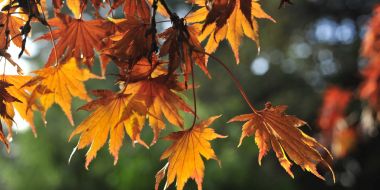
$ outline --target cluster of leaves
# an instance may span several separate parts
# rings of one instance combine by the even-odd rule
[[[229,43],[239,64],[239,48],[242,37],[246,36],[258,44],[258,26],[257,19],[273,19],[263,11],[257,0],[189,0],[197,9],[182,19],[172,11],[164,0],[116,0],[112,1],[90,0],[52,0],[55,15],[50,19],[45,19],[47,7],[44,0],[1,0],[4,5],[0,14],[0,54],[10,63],[17,67],[20,75],[10,76],[5,74],[1,76],[0,91],[1,120],[8,126],[8,138],[0,131],[0,140],[9,148],[8,140],[12,133],[12,123],[15,110],[30,123],[35,134],[33,123],[34,111],[40,111],[44,120],[49,108],[55,103],[61,107],[71,124],[75,126],[71,111],[72,98],[77,97],[89,102],[78,109],[92,112],[70,135],[70,140],[79,134],[77,149],[89,148],[86,157],[86,169],[108,140],[110,154],[114,155],[115,165],[125,136],[129,137],[133,144],[137,143],[146,147],[154,145],[159,139],[161,131],[166,129],[168,123],[177,127],[178,132],[174,132],[163,138],[174,143],[162,153],[161,159],[168,159],[167,163],[156,175],[158,189],[161,180],[167,177],[166,188],[176,180],[177,189],[182,189],[189,178],[194,179],[201,190],[204,172],[203,158],[218,160],[210,142],[215,139],[227,137],[219,134],[209,127],[219,116],[213,116],[197,124],[196,98],[193,108],[183,100],[183,92],[189,90],[195,95],[194,70],[197,65],[207,76],[212,77],[207,68],[208,58],[212,58],[226,69],[229,75],[236,84],[253,113],[233,117],[230,122],[244,121],[240,143],[246,137],[253,136],[259,148],[259,163],[272,147],[282,167],[293,177],[291,167],[293,163],[323,179],[317,170],[317,165],[321,164],[333,173],[329,162],[332,158],[328,150],[311,137],[302,132],[299,128],[307,123],[295,117],[285,114],[286,106],[273,106],[268,102],[263,110],[256,110],[248,99],[243,89],[226,65],[212,54],[225,38]],[[11,43],[20,48],[20,55],[29,53],[25,47],[27,36],[31,30],[30,22],[40,22],[50,30],[35,40],[48,40],[54,45],[43,68],[33,72],[33,76],[23,76],[21,70],[7,51]],[[92,101],[83,83],[90,79],[105,79],[108,64],[115,64],[119,71],[116,84],[121,88],[118,92],[105,89],[95,89],[90,92],[98,98]],[[157,13],[171,20],[172,26],[158,32],[156,18]],[[150,126],[154,135],[149,145],[141,137],[141,131],[146,126]],[[100,59],[102,72],[100,77],[91,72],[96,56]],[[190,127],[185,127],[181,112],[186,112],[195,117]],[[82,16],[87,7],[93,7],[95,20],[84,20]],[[122,6],[124,18],[112,18],[112,12]],[[98,12],[101,7],[109,8],[109,14],[103,16]],[[72,14],[61,12],[65,5]],[[282,0],[280,6],[291,1]],[[200,42],[207,41],[204,48]]]
[[[322,132],[322,139],[323,143],[331,147],[332,152],[335,157],[340,158],[345,157],[355,146],[360,140],[366,138],[371,135],[375,129],[376,121],[379,121],[380,117],[380,45],[380,6],[378,6],[374,9],[372,18],[368,21],[368,29],[363,40],[361,55],[368,60],[368,63],[361,73],[363,80],[360,85],[354,91],[351,89],[345,89],[335,86],[331,86],[327,88],[324,94],[324,101],[320,111],[320,115],[318,120],[318,124]],[[350,103],[354,102],[355,100],[359,100],[363,102],[363,107],[361,111],[360,117],[352,117],[354,111],[350,112],[348,108]]]

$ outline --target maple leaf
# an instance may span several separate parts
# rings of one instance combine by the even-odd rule
[[[219,138],[227,138],[214,132],[214,129],[207,127],[212,124],[212,123],[221,116],[214,116],[204,121],[185,131],[175,132],[165,137],[165,140],[170,140],[174,143],[162,153],[160,160],[168,159],[168,163],[156,175],[156,182],[155,189],[157,190],[161,181],[164,177],[167,169],[167,175],[166,173],[167,180],[165,184],[165,189],[169,186],[176,180],[177,190],[182,190],[188,179],[191,178],[196,181],[199,190],[202,189],[202,186],[204,174],[204,165],[202,157],[203,157],[207,160],[212,159],[219,161],[214,151],[211,146],[210,141]]]
[[[99,79],[99,77],[93,74],[87,69],[82,69],[78,67],[78,63],[75,58],[72,58],[66,62],[55,67],[53,66],[34,71],[38,75],[30,80],[23,86],[37,86],[35,91],[32,93],[36,93],[40,94],[39,101],[40,99],[41,104],[45,110],[43,114],[45,116],[47,110],[51,107],[53,103],[57,103],[62,109],[66,115],[72,125],[74,125],[73,118],[71,112],[71,107],[72,97],[75,96],[87,101],[92,100],[88,95],[83,82],[92,79]],[[37,89],[40,92],[36,92]]]
[[[9,144],[7,139],[4,134],[3,129],[1,122],[3,119],[7,124],[9,131],[13,130],[11,129],[14,113],[13,107],[8,103],[17,102],[22,102],[10,94],[9,93],[6,88],[13,86],[13,85],[9,83],[2,80],[0,80],[0,141],[4,143],[8,151],[9,151]]]
[[[115,159],[114,164],[116,164],[118,159],[118,154],[123,142],[125,132],[129,135],[133,142],[137,142],[147,147],[144,141],[141,140],[140,133],[144,125],[146,112],[146,108],[141,101],[128,94],[118,93],[114,93],[108,90],[103,90],[101,91],[95,91],[95,95],[100,96],[100,98],[81,107],[80,109],[92,111],[91,115],[82,122],[72,133],[69,138],[69,141],[76,135],[80,134],[80,138],[78,142],[77,148],[82,149],[90,145],[90,147],[86,155],[86,162],[85,166],[87,170],[89,165],[96,156],[97,152],[105,143],[109,136],[109,150]]]
[[[174,26],[168,29],[158,36],[166,40],[160,49],[160,57],[167,55],[169,56],[169,63],[168,74],[170,75],[181,66],[183,71],[184,71],[185,81],[187,83],[189,76],[193,71],[193,64],[195,63],[201,68],[204,73],[210,77],[209,73],[206,66],[205,54],[201,52],[204,51],[200,43],[196,37],[198,33],[197,29],[192,26],[186,26],[182,21]]]
[[[273,18],[263,11],[257,0],[232,0],[228,1],[224,0],[214,0],[210,10],[208,10],[206,0],[194,0],[194,3],[202,7],[185,18],[190,23],[203,22],[202,29],[203,33],[198,36],[198,40],[202,41],[209,37],[205,49],[207,53],[213,53],[217,48],[222,40],[227,39],[234,53],[237,63],[239,63],[239,47],[241,43],[241,40],[244,35],[256,42],[259,49],[260,48],[259,41],[257,18],[268,19],[275,22]]]
[[[86,6],[87,1],[85,0],[66,0],[66,3],[68,7],[72,12],[73,13],[75,18],[77,19],[81,18],[82,13]]]
[[[152,47],[152,36],[150,32],[150,23],[144,21],[140,19],[134,17],[126,16],[126,19],[116,19],[110,20],[115,23],[116,30],[116,34],[111,36],[110,39],[112,41],[111,45],[103,50],[102,53],[111,57],[111,58],[115,58],[119,61],[127,62],[127,65],[133,65],[143,57],[148,57]]]
[[[40,37],[35,40],[45,39],[46,40],[51,40],[51,35],[53,35],[53,38],[58,41],[55,45],[56,54],[53,48],[50,54],[47,62],[46,67],[53,65],[56,59],[55,54],[59,56],[57,59],[64,59],[72,57],[79,59],[81,59],[83,63],[90,67],[93,65],[94,57],[95,54],[94,49],[99,50],[103,48],[102,40],[107,36],[107,33],[102,26],[105,21],[100,19],[96,20],[85,21],[81,19],[74,19],[67,15],[59,13],[57,13],[57,17],[49,20],[48,23],[53,27],[58,28],[51,33],[53,34],[47,33]]]
[[[292,178],[295,178],[291,170],[292,163],[289,161],[291,160],[298,165],[304,170],[306,170],[312,173],[319,178],[324,179],[324,177],[319,174],[317,170],[317,164],[321,164],[329,169],[331,172],[335,181],[334,173],[330,165],[322,156],[319,150],[324,150],[332,158],[330,152],[313,138],[302,132],[298,127],[306,125],[306,123],[296,117],[284,114],[287,106],[278,106],[274,107],[269,103],[267,103],[265,109],[251,114],[240,115],[233,118],[228,122],[245,121],[247,122],[243,125],[239,146],[240,146],[244,138],[250,136],[255,136],[255,141],[259,148],[259,156],[258,160],[260,165],[263,157],[267,154],[270,149],[270,145],[271,145],[281,165]]]
[[[22,46],[22,39],[21,30],[20,28],[25,25],[25,20],[21,18],[3,13],[4,12],[0,12],[0,24],[2,25],[0,28],[0,42],[1,40],[0,46],[0,50],[8,48],[10,40],[11,41],[16,45],[16,46],[21,48]]]
[[[111,6],[111,9],[116,9],[122,5],[124,5],[123,8],[124,14],[128,17],[134,17],[134,16],[138,17],[143,20],[149,20],[151,17],[150,10],[151,12],[151,7],[150,7],[153,3],[154,0],[114,0],[114,1]],[[158,2],[157,6],[157,12],[166,17],[168,17],[168,16],[165,10],[160,2]]]
[[[63,5],[63,1],[61,0],[52,0],[52,2],[54,9],[55,12],[60,12],[60,8],[61,9]]]
[[[380,75],[380,58],[379,54],[380,50],[380,42],[379,38],[380,32],[379,28],[380,26],[380,7],[375,8],[373,17],[370,21],[368,26],[368,30],[363,40],[362,49],[362,55],[369,59],[369,63],[366,67],[362,72],[364,79],[360,86],[360,95],[361,99],[368,100],[371,106],[376,110],[380,110],[379,94],[380,90],[380,85],[379,81]]]
[[[47,14],[47,7],[46,0],[14,0],[10,1],[8,0],[5,5],[1,10],[5,12],[15,15],[22,18],[26,20],[27,25],[29,25],[29,22],[32,21],[37,20],[46,26],[47,25],[44,14],[48,15]]]
[[[180,84],[177,80],[175,76],[169,77],[162,75],[155,78],[152,78],[137,82],[128,84],[126,91],[126,93],[130,93],[143,99],[148,109],[149,115],[149,123],[153,130],[154,134],[154,138],[151,144],[153,144],[157,141],[160,131],[165,128],[164,117],[172,124],[179,127],[183,128],[184,121],[183,120],[179,113],[179,110],[192,113],[193,112],[191,109],[177,93],[184,90],[184,86]]]
[[[130,17],[136,16],[140,17],[143,20],[149,20],[150,18],[150,8],[146,0],[115,0],[111,7],[113,9],[115,9],[124,4],[123,10],[126,16],[132,16]]]
[[[380,103],[379,99],[380,87],[379,78],[380,80],[380,59],[378,60],[374,60],[362,71],[362,75],[364,78],[363,82],[361,83],[360,88],[359,94],[361,99],[368,100],[370,104],[374,109],[379,110],[380,110]]]
[[[346,119],[345,112],[348,105],[352,97],[352,91],[342,89],[336,86],[332,86],[327,88],[323,96],[323,103],[318,119],[318,126],[322,129],[321,138],[322,143],[331,147],[331,151],[335,158],[341,158],[347,155],[349,151],[353,148],[356,143],[356,139],[357,135],[354,128],[350,128]]]
[[[13,114],[9,114],[11,117],[4,118],[6,124],[9,130],[9,136],[12,137],[12,131],[11,129],[13,121],[12,119],[14,115],[14,110],[16,110],[23,119],[28,122],[35,136],[37,135],[34,123],[34,115],[33,111],[36,110],[41,111],[41,108],[34,104],[27,105],[27,103],[31,96],[30,92],[33,90],[33,87],[23,87],[24,82],[29,80],[33,77],[28,76],[10,75],[5,75],[3,79],[7,83],[12,85],[5,88],[10,95],[19,101],[5,102],[7,109]]]
[[[371,19],[368,24],[368,29],[364,37],[362,45],[361,52],[364,57],[371,58],[379,58],[380,46],[380,41],[378,37],[379,37],[380,33],[380,6],[376,6],[373,12],[373,15]]]
[[[115,61],[115,63],[119,68],[120,72],[118,80],[119,82],[123,82],[127,85],[130,83],[135,83],[141,81],[146,80],[150,78],[155,78],[161,75],[167,75],[166,63],[163,61],[158,60],[158,56],[154,55],[153,53],[152,60],[148,60],[148,59],[144,57],[142,58],[131,67],[133,68],[129,68],[129,64],[125,64],[125,62],[121,62]]]
[[[348,104],[351,99],[352,94],[349,90],[344,90],[336,86],[332,86],[327,89],[324,94],[323,103],[318,120],[318,124],[321,129],[325,130],[329,130],[335,127],[336,123],[345,118],[345,109],[347,108]]]
[[[4,134],[3,128],[1,122],[0,124],[0,141],[5,145],[8,152],[9,152],[10,148],[9,150],[9,143],[7,139]]]

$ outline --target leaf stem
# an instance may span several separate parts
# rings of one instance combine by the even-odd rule
[[[193,66],[192,62],[194,61],[191,60],[191,64],[190,65],[191,69],[192,85],[193,100],[194,106],[194,115],[193,122],[190,129],[192,129],[195,125],[197,118],[197,106],[196,95],[195,82],[195,78]],[[192,56],[189,57],[191,58],[189,59],[192,59]],[[190,56],[191,54],[191,53],[190,51]]]
[[[157,32],[156,23],[156,16],[158,5],[158,1],[160,0],[154,0],[152,6],[153,14],[152,12],[151,23],[151,29],[150,27],[149,31],[152,36],[151,35],[152,40],[151,47],[152,48],[149,52],[148,57],[151,62],[151,59],[153,52],[158,52],[158,48],[156,36]]]
[[[215,56],[214,56],[211,54],[201,50],[197,49],[197,48],[190,45],[190,47],[191,49],[204,54],[210,57],[221,65],[227,72],[229,76],[232,80],[247,104],[253,112],[253,113],[257,114],[258,112],[258,110],[256,110],[251,102],[250,102],[248,97],[244,89],[239,81],[235,76],[231,70],[229,69],[225,63]],[[170,10],[165,0],[158,0],[163,6],[168,14],[170,15],[170,19],[171,19],[173,23],[177,18],[178,16]],[[193,68],[192,71],[192,77],[194,80],[193,73]],[[195,96],[195,93],[192,95]],[[191,67],[193,67],[192,64]],[[195,102],[195,97],[194,100]],[[195,106],[194,109],[196,108]]]
[[[239,81],[233,73],[227,66],[226,64],[217,57],[211,54],[204,51],[199,50],[195,48],[194,49],[194,50],[204,54],[208,56],[217,62],[225,69],[228,74],[228,75],[234,83],[235,85],[238,89],[240,93],[244,99],[245,101],[253,112],[253,113],[258,114],[258,110],[254,108],[253,104],[250,101],[244,89]]]
[[[10,9],[8,9],[7,12],[7,14],[4,27],[6,28],[4,28],[5,38],[5,42],[4,49],[1,50],[4,51],[4,55],[8,49],[9,43],[10,43],[9,34],[9,28],[8,24],[9,26]],[[5,76],[7,60],[6,58],[4,64],[3,77],[5,81]],[[10,6],[13,2],[13,0],[11,0],[9,3]]]
[[[51,42],[53,46],[53,50],[55,58],[56,66],[59,66],[58,56],[57,54],[56,45],[55,43],[53,34],[52,29],[50,25],[51,24],[48,24],[46,25],[49,31],[50,39]],[[44,7],[40,4],[42,14],[44,19],[46,20],[47,16],[46,18]]]

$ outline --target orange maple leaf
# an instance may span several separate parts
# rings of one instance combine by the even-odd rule
[[[61,64],[56,67],[53,66],[34,71],[38,76],[35,77],[25,84],[24,86],[37,86],[33,93],[37,93],[40,95],[39,99],[44,109],[43,115],[45,116],[46,112],[51,106],[53,103],[57,103],[62,109],[66,115],[72,125],[74,125],[73,118],[71,112],[71,107],[72,97],[75,96],[87,101],[92,100],[88,95],[83,82],[91,79],[100,78],[93,74],[87,69],[82,69],[78,67],[78,63],[75,58],[71,58],[68,62]]]
[[[210,12],[207,7],[206,0],[194,0],[194,3],[202,7],[185,18],[189,22],[194,23],[198,22],[203,23],[201,26],[203,33],[197,37],[201,41],[202,41],[209,37],[205,49],[207,53],[213,53],[217,48],[222,40],[227,39],[233,50],[237,63],[239,63],[239,47],[241,43],[241,40],[244,35],[256,42],[260,49],[258,30],[258,24],[256,20],[258,18],[268,19],[275,22],[273,18],[263,11],[257,0],[233,0],[229,1],[223,0],[215,0],[211,6]]]
[[[280,106],[272,107],[270,103],[267,103],[264,110],[256,111],[255,113],[242,115],[233,118],[228,122],[245,121],[247,122],[243,125],[239,146],[240,146],[244,138],[250,136],[255,136],[255,141],[259,148],[259,156],[258,161],[261,166],[261,159],[267,154],[270,149],[270,145],[271,145],[281,165],[292,178],[294,178],[291,168],[292,164],[289,159],[299,166],[304,170],[306,170],[312,173],[316,176],[324,180],[324,177],[319,174],[317,170],[317,164],[321,164],[329,169],[331,172],[335,182],[335,175],[329,163],[324,159],[319,151],[324,150],[330,157],[332,159],[330,152],[313,138],[302,132],[298,127],[306,125],[306,122],[303,121],[294,116],[287,115],[284,113],[288,106]]]
[[[52,0],[52,2],[54,9],[55,12],[60,12],[60,8],[61,9],[63,5],[63,1],[61,0]]]
[[[130,16],[137,16],[144,20],[149,20],[150,18],[150,8],[147,3],[146,0],[115,0],[111,7],[113,9],[115,9],[124,4],[123,10],[124,10],[125,15]]]
[[[149,20],[151,16],[150,12],[152,8],[149,6],[153,4],[153,0],[114,0],[113,5],[112,3],[111,9],[115,9],[124,4],[123,9],[124,12],[126,16],[132,16],[132,17],[136,16],[143,20]],[[166,17],[168,17],[168,16],[165,10],[162,6],[158,1],[158,5],[157,12]]]
[[[380,94],[379,96],[380,88],[380,81],[379,83],[380,75],[380,56],[379,59],[374,59],[364,68],[362,72],[362,77],[363,75],[364,79],[360,86],[360,90],[359,92],[360,98],[367,100],[374,109],[379,110],[380,110],[380,98],[379,100]]]
[[[158,36],[166,40],[160,49],[160,56],[169,55],[169,62],[168,71],[169,75],[173,74],[175,70],[176,70],[181,66],[184,73],[185,78],[185,82],[187,83],[189,76],[193,71],[193,64],[195,63],[201,68],[204,73],[210,77],[209,73],[206,66],[205,54],[201,52],[204,51],[200,43],[196,37],[198,33],[197,29],[192,26],[188,26],[183,23],[176,23],[178,24],[168,29]]]
[[[76,19],[80,19],[83,11],[85,9],[87,2],[87,0],[66,0],[67,7],[71,10],[74,15],[74,16]]]
[[[108,55],[112,58],[116,58],[119,62],[123,62],[127,65],[131,64],[132,65],[144,57],[148,57],[152,47],[152,36],[150,32],[150,23],[134,17],[130,16],[126,16],[126,19],[112,19],[111,21],[115,23],[116,33],[109,38],[112,42],[109,46],[102,51],[102,54]]]
[[[176,180],[177,190],[182,190],[185,184],[189,178],[194,179],[198,185],[198,189],[201,190],[204,176],[204,164],[202,158],[203,156],[206,160],[213,159],[219,162],[219,161],[209,141],[219,138],[227,138],[214,132],[215,130],[207,127],[221,116],[214,116],[204,121],[185,131],[175,132],[169,135],[164,139],[173,141],[172,145],[164,151],[160,159],[168,159],[168,163],[156,174],[156,182],[155,189],[158,190],[159,184],[166,174],[167,179],[164,190]]]
[[[95,54],[94,49],[98,50],[102,49],[104,44],[102,40],[107,36],[107,32],[102,26],[105,21],[103,20],[95,20],[85,21],[81,19],[74,19],[67,15],[59,13],[57,13],[57,16],[47,22],[53,27],[57,27],[57,29],[52,31],[53,38],[58,41],[55,45],[56,52],[54,52],[54,47],[52,50],[47,61],[46,66],[50,66],[54,64],[56,59],[55,55],[58,56],[57,60],[73,57],[81,59],[83,63],[90,67],[93,65],[94,57]],[[37,40],[43,39],[47,40],[51,40],[51,33],[47,33],[42,36],[36,39]]]
[[[377,6],[373,11],[373,15],[371,19],[368,24],[368,30],[365,35],[363,40],[362,47],[362,55],[368,58],[376,58],[380,59],[379,50],[380,52],[380,41],[378,37],[380,34],[380,6]]]
[[[96,156],[97,152],[105,143],[109,135],[109,151],[114,157],[114,164],[116,164],[118,159],[118,154],[123,142],[125,132],[129,135],[133,142],[137,142],[147,147],[149,147],[140,138],[140,133],[144,125],[146,112],[146,108],[142,102],[130,95],[121,93],[113,93],[112,91],[104,90],[102,91],[95,91],[95,95],[100,96],[100,98],[83,106],[81,109],[92,111],[91,115],[82,122],[72,133],[69,138],[69,141],[76,135],[80,134],[80,138],[78,142],[77,148],[82,149],[90,145],[90,147],[86,155],[86,162],[85,166],[87,170],[89,165]]]
[[[10,75],[5,75],[3,79],[5,82],[11,84],[11,86],[8,86],[6,89],[8,93],[19,101],[8,102],[5,102],[7,109],[13,114],[10,114],[11,118],[5,119],[5,123],[7,126],[9,130],[10,135],[8,136],[12,136],[12,131],[11,129],[13,120],[11,119],[14,115],[14,111],[17,111],[24,120],[28,122],[35,136],[37,135],[34,123],[34,115],[33,111],[36,110],[41,111],[41,108],[34,104],[32,104],[28,105],[27,103],[31,96],[31,93],[30,93],[33,89],[33,87],[23,87],[24,82],[29,80],[33,77],[28,76]]]
[[[16,102],[22,102],[10,94],[6,89],[14,85],[9,83],[2,80],[0,80],[0,141],[4,143],[8,151],[9,151],[9,143],[7,139],[4,134],[3,127],[1,123],[4,119],[5,124],[6,123],[11,134],[12,129],[12,125],[14,113],[14,109],[11,103]]]
[[[23,120],[28,122],[35,136],[37,135],[34,123],[34,115],[33,111],[36,110],[41,111],[39,107],[35,105],[30,105],[30,108],[26,103],[30,97],[30,93],[33,89],[28,87],[24,88],[22,86],[25,81],[29,80],[33,77],[28,76],[8,75],[2,75],[0,82],[0,120],[7,126],[8,130],[8,138],[11,138],[13,135],[12,124],[13,126],[14,120],[13,120],[16,110]],[[0,123],[0,141],[4,142],[9,150],[8,146],[8,142],[3,133],[2,129],[2,125]]]
[[[25,25],[25,20],[21,18],[3,13],[4,12],[0,12],[0,24],[4,26],[0,26],[0,50],[2,50],[8,48],[5,46],[9,46],[9,42],[12,41],[16,46],[21,48],[22,46],[22,42],[21,27]],[[9,31],[8,37],[6,34],[7,34],[6,30],[10,30]]]
[[[318,119],[318,124],[321,129],[325,131],[328,131],[336,127],[336,125],[339,121],[344,119],[345,115],[345,111],[351,99],[352,93],[351,91],[345,90],[340,88],[336,86],[331,86],[324,92],[323,103]]]
[[[183,119],[179,113],[179,110],[192,113],[191,109],[178,94],[180,92],[184,90],[184,86],[180,84],[177,80],[175,76],[168,78],[166,76],[162,75],[155,78],[152,78],[137,82],[138,83],[131,83],[127,85],[126,93],[130,93],[135,95],[144,100],[149,112],[149,123],[153,130],[154,134],[154,138],[151,144],[155,144],[158,138],[159,134],[161,130],[165,129],[164,117],[172,124],[179,127],[183,128],[184,123]]]
[[[362,72],[364,79],[360,87],[360,97],[369,101],[370,105],[376,110],[380,110],[379,91],[380,93],[380,84],[379,80],[380,76],[380,42],[379,38],[380,32],[380,5],[374,9],[374,14],[372,19],[370,20],[368,30],[363,40],[362,49],[362,55],[369,59],[369,63],[366,67]]]
[[[124,68],[127,72],[125,73],[121,72],[119,81],[126,81],[129,83],[133,83],[137,82],[151,78],[155,78],[158,76],[163,75],[167,73],[166,69],[164,66],[163,62],[158,62],[157,57],[158,56],[154,56],[152,57],[152,61],[150,61],[146,58],[141,59],[135,64],[131,70],[125,69],[125,63],[121,63],[121,64],[117,62],[116,63],[120,68],[121,71],[124,71]],[[124,74],[126,76],[121,76]]]

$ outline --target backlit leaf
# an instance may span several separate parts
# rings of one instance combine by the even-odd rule
[[[35,110],[42,111],[41,107],[36,106],[38,105],[32,104],[28,105],[27,103],[31,96],[30,92],[34,89],[30,87],[23,87],[24,82],[29,80],[33,77],[27,76],[9,75],[5,75],[4,79],[7,83],[12,84],[12,85],[7,88],[7,92],[12,96],[18,99],[20,101],[15,101],[11,103],[7,103],[10,105],[6,105],[12,110],[16,110],[24,120],[28,122],[35,136],[37,135],[34,123],[34,112]],[[7,124],[8,128],[12,126],[12,125],[11,121],[6,121],[8,122],[4,122]],[[10,132],[12,132],[11,129]]]
[[[81,17],[82,12],[86,5],[86,1],[78,0],[66,0],[66,3],[68,7],[72,12],[73,13],[75,18],[78,19]]]
[[[145,80],[135,83],[128,84],[126,92],[133,94],[144,100],[149,112],[149,123],[153,130],[154,134],[153,144],[157,141],[159,134],[161,130],[165,129],[164,117],[172,124],[181,128],[183,128],[184,123],[183,119],[179,113],[179,110],[187,112],[192,112],[191,108],[189,107],[179,95],[178,93],[184,90],[184,87],[178,82],[174,76],[168,78],[165,76],[161,76]]]
[[[332,158],[328,150],[320,144],[313,138],[302,132],[302,131],[298,128],[307,124],[303,121],[294,116],[287,115],[284,113],[287,108],[286,106],[280,106],[272,107],[270,103],[267,103],[265,109],[251,114],[247,114],[234,117],[228,122],[245,121],[242,130],[239,146],[241,145],[242,141],[245,137],[251,136],[255,136],[255,141],[259,148],[259,156],[258,160],[260,165],[263,157],[267,154],[271,147],[272,147],[281,165],[292,178],[294,178],[291,168],[292,164],[291,160],[298,165],[304,170],[306,170],[312,173],[316,176],[324,180],[325,178],[318,173],[316,165],[321,164],[332,172],[334,181],[335,181],[334,173],[330,165],[323,157],[319,151],[323,150]]]
[[[217,0],[213,1],[212,7],[209,11],[206,5],[206,0],[195,0],[195,3],[202,7],[194,12],[186,18],[187,22],[198,22],[202,23],[202,34],[197,38],[201,41],[205,40],[208,36],[208,41],[205,47],[206,52],[213,53],[217,48],[222,40],[227,39],[235,55],[235,59],[239,64],[239,46],[240,46],[242,37],[246,36],[257,43],[259,49],[260,48],[258,30],[259,28],[256,19],[261,18],[271,20],[275,22],[273,18],[263,11],[257,0],[232,0],[228,1],[224,0]]]
[[[172,133],[164,138],[167,140],[173,141],[172,145],[164,151],[160,159],[168,159],[168,162],[166,166],[156,174],[156,190],[157,190],[160,182],[164,178],[165,172],[167,180],[165,184],[165,189],[171,185],[176,179],[177,190],[182,190],[189,178],[194,179],[197,184],[199,190],[201,190],[204,176],[204,168],[205,168],[202,157],[207,160],[212,159],[219,161],[214,151],[211,146],[210,141],[219,138],[223,138],[227,137],[215,133],[214,129],[208,127],[221,116],[215,116],[201,122],[188,130]]]
[[[116,164],[118,159],[118,153],[122,145],[125,133],[127,133],[133,141],[134,143],[137,142],[147,147],[144,141],[140,140],[140,132],[144,125],[146,110],[146,108],[142,102],[137,100],[132,96],[127,94],[115,93],[106,90],[104,91],[97,91],[97,95],[102,97],[86,105],[81,109],[89,110],[93,110],[90,116],[83,121],[71,134],[69,140],[70,140],[76,135],[80,134],[80,138],[77,147],[78,149],[82,149],[90,145],[90,147],[86,155],[86,162],[85,166],[87,169],[91,161],[95,158],[98,151],[106,142],[109,137],[109,150],[115,159],[114,164]]]
[[[187,83],[189,76],[192,72],[195,63],[198,65],[206,75],[210,76],[206,66],[205,54],[200,52],[204,51],[200,43],[196,37],[198,33],[197,29],[192,26],[182,25],[180,26],[174,26],[168,29],[158,36],[166,40],[165,41],[160,50],[160,56],[169,55],[169,65],[168,71],[169,75],[173,75],[174,71],[181,67],[181,69],[184,73],[185,78],[185,82]]]
[[[93,78],[100,78],[95,75],[91,73],[88,69],[82,69],[78,67],[78,63],[75,58],[71,58],[68,62],[61,64],[56,67],[53,66],[34,71],[38,76],[35,77],[28,82],[25,86],[40,86],[35,90],[41,90],[39,99],[45,111],[51,107],[53,103],[57,103],[62,109],[66,115],[72,125],[74,125],[73,118],[71,112],[71,107],[72,97],[74,96],[78,97],[83,100],[89,101],[91,99],[88,95],[83,82]]]
[[[102,26],[106,22],[102,20],[95,20],[85,21],[81,19],[74,19],[64,14],[57,13],[57,17],[53,18],[48,21],[51,26],[57,28],[52,33],[54,39],[58,42],[55,44],[56,54],[55,53],[53,48],[49,56],[46,66],[50,66],[54,64],[56,59],[55,55],[58,56],[57,60],[66,59],[73,57],[81,59],[83,63],[90,67],[93,65],[95,52],[94,53],[94,49],[99,50],[103,47],[102,41],[106,36],[107,33]],[[47,33],[35,40],[45,39],[51,41],[51,33]]]
[[[25,23],[25,21],[21,18],[3,13],[4,12],[0,12],[0,24],[4,26],[0,27],[0,50],[8,48],[4,45],[8,45],[11,40],[16,46],[21,48],[22,44],[22,40],[21,29],[20,29]],[[7,28],[9,31],[9,35],[7,37],[6,32]],[[4,42],[8,41],[8,44]],[[5,25],[7,24],[7,27]]]

